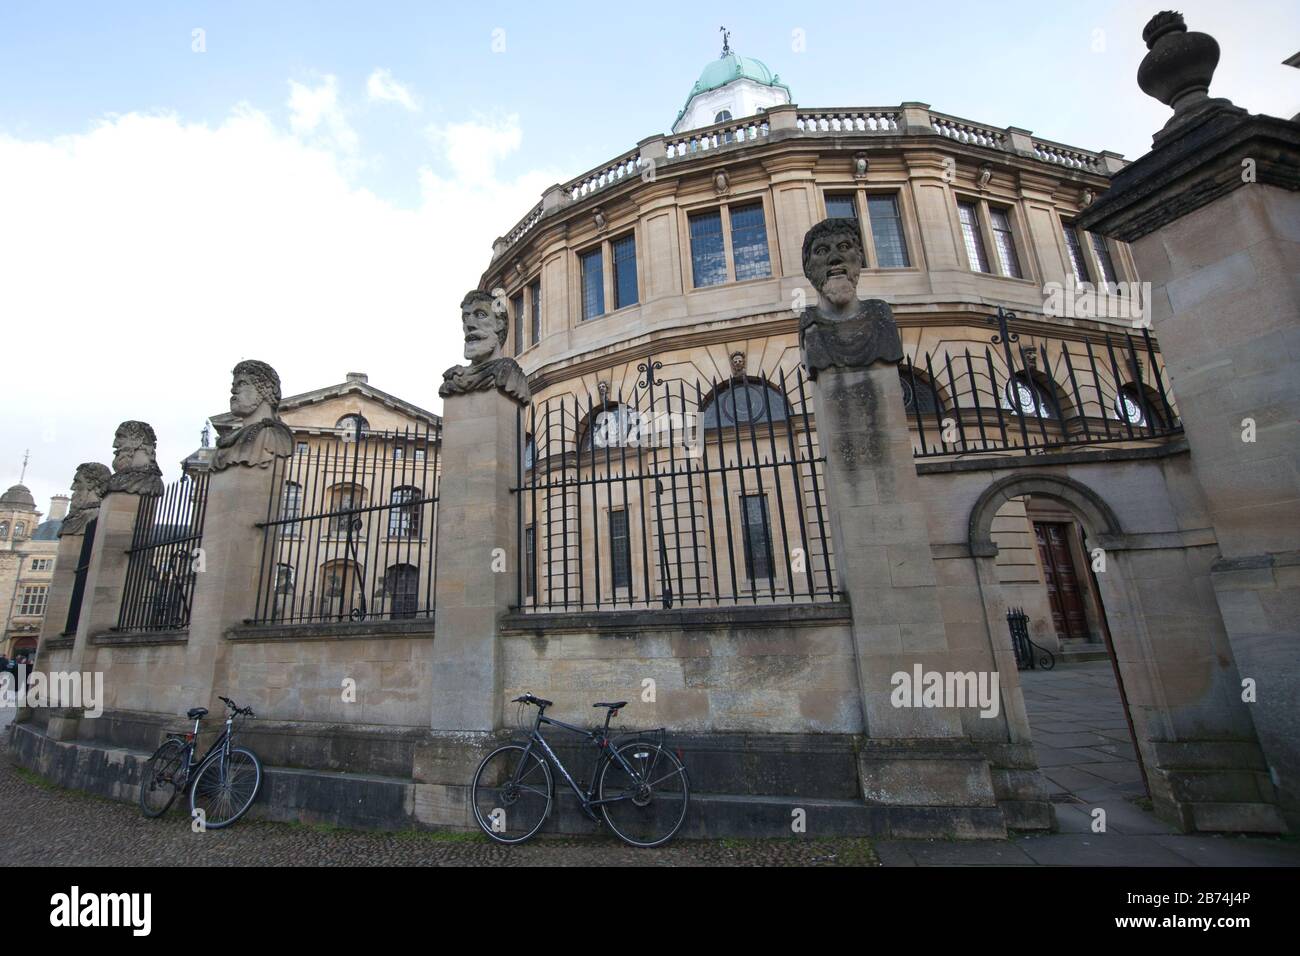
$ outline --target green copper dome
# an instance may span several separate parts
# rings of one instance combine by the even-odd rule
[[[770,86],[783,86],[776,75],[760,60],[729,53],[711,62],[705,67],[693,88],[691,95],[716,89],[734,80],[745,78]]]
[[[685,115],[693,98],[698,95],[721,87],[736,80],[747,79],[766,86],[783,89],[789,97],[790,89],[760,60],[728,52],[707,64],[689,93],[686,103],[679,112],[674,125]]]

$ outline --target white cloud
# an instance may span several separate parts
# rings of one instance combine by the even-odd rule
[[[367,82],[367,90],[369,98],[373,101],[388,102],[394,102],[413,112],[417,112],[419,107],[409,89],[394,78],[390,70],[383,68],[376,68],[370,75]]]
[[[350,146],[336,135],[318,137],[342,111],[331,81],[312,90],[293,84],[291,133],[258,109],[239,107],[217,126],[185,122],[175,115],[126,114],[100,122],[87,132],[41,142],[0,137],[0,261],[5,263],[0,305],[8,334],[31,345],[27,356],[6,366],[8,400],[0,456],[16,472],[24,447],[33,449],[28,481],[43,509],[48,495],[66,488],[77,462],[109,459],[112,431],[122,419],[151,421],[160,436],[160,462],[170,480],[180,459],[196,446],[203,420],[226,406],[231,366],[244,357],[261,358],[279,369],[287,394],[338,382],[349,369],[367,371],[373,384],[427,408],[439,408],[435,390],[446,368],[461,361],[458,304],[490,260],[491,241],[515,223],[559,176],[554,169],[500,179],[494,166],[522,142],[517,121],[452,123],[439,139],[449,173],[419,170],[420,198],[414,208],[402,208],[355,184]]]
[[[318,86],[310,87],[290,80],[290,96],[287,104],[290,111],[290,128],[301,137],[325,143],[337,149],[350,153],[355,152],[358,145],[357,135],[351,127],[339,102],[337,78],[328,74]]]

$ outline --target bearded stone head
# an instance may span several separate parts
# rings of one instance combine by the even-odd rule
[[[134,468],[147,468],[154,465],[156,460],[156,434],[148,423],[132,420],[120,424],[115,434],[113,446],[114,451],[113,470],[119,472]]]
[[[466,295],[461,303],[462,323],[464,338],[464,357],[475,366],[500,356],[508,335],[508,318],[503,305],[488,292],[473,290]]]
[[[814,225],[805,236],[802,253],[804,274],[822,298],[831,304],[835,311],[843,311],[857,299],[857,281],[866,260],[858,224],[855,220],[846,218],[831,218]]]

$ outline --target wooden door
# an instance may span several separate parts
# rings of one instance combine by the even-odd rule
[[[1060,639],[1088,639],[1088,628],[1080,583],[1070,543],[1074,530],[1072,524],[1053,522],[1033,522],[1055,628]]]

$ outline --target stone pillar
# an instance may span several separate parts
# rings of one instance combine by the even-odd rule
[[[1295,224],[1300,221],[1300,123],[1246,112],[1206,93],[1219,55],[1216,42],[1205,34],[1188,33],[1180,15],[1162,12],[1149,22],[1143,36],[1151,50],[1138,71],[1139,84],[1151,95],[1174,107],[1174,114],[1154,138],[1153,150],[1114,174],[1111,187],[1078,220],[1083,228],[1129,242],[1140,276],[1150,284],[1151,318],[1191,449],[1190,464],[1203,491],[1220,555],[1211,568],[1211,579],[1240,677],[1255,683],[1255,698],[1248,707],[1291,826],[1300,823],[1300,516],[1300,474],[1295,465],[1300,436],[1300,251]]]
[[[491,731],[501,727],[502,706],[497,622],[515,600],[517,576],[512,562],[518,559],[518,526],[514,496],[510,491],[517,478],[517,460],[520,454],[516,403],[496,389],[448,397],[444,403],[437,530],[438,561],[433,652],[433,693],[431,727],[436,730]],[[494,550],[499,548],[501,560],[493,571]]]
[[[475,290],[461,304],[466,356],[472,364],[450,368],[438,393],[444,400],[437,530],[437,570],[434,642],[432,652],[432,689],[431,726],[434,731],[491,732],[502,726],[499,620],[516,600],[517,569],[513,562],[521,559],[516,497],[510,491],[518,479],[522,450],[519,408],[531,401],[527,381],[516,362],[500,353],[506,340],[507,320],[487,293]]]
[[[818,304],[800,317],[802,359],[814,380],[813,395],[819,447],[825,459],[827,495],[839,587],[851,606],[855,655],[866,739],[858,760],[865,801],[887,809],[885,829],[896,836],[943,832],[964,836],[995,836],[1005,832],[1001,811],[996,807],[989,765],[963,731],[961,710],[951,706],[895,706],[895,675],[968,670],[949,643],[940,602],[925,508],[920,495],[898,374],[902,350],[892,313],[884,301],[855,298],[862,251],[845,250],[845,238],[857,243],[856,232],[834,218],[815,225],[805,241],[804,271],[818,292]]]
[[[214,714],[225,713],[217,697],[227,693],[220,685],[223,679],[228,642],[224,633],[254,615],[260,576],[264,568],[265,532],[255,524],[266,521],[272,485],[284,479],[278,466],[272,467],[229,467],[209,475],[202,546],[202,566],[195,579],[183,674],[179,675],[182,691],[178,703],[179,714],[199,705]],[[281,498],[277,493],[271,517],[274,521]]]
[[[60,535],[54,568],[49,588],[49,595],[40,633],[38,656],[38,661],[44,657],[46,643],[49,639],[64,636],[78,564],[85,539],[84,533]]]
[[[116,626],[121,605],[129,560],[127,552],[131,545],[139,506],[144,499],[138,494],[126,491],[112,491],[104,497],[99,509],[90,564],[87,571],[79,619],[73,646],[61,669],[70,672],[93,672],[95,668],[94,636],[107,632]],[[47,732],[54,739],[71,739],[76,738],[80,714],[75,708],[56,707],[51,709]]]

